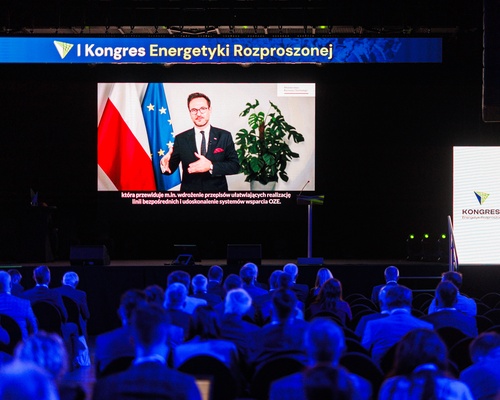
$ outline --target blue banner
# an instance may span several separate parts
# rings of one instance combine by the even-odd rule
[[[0,37],[0,63],[87,63],[91,64],[128,63],[294,63],[442,63],[442,38],[318,38],[314,37],[292,38],[225,38],[221,37],[209,38],[151,38],[139,37],[135,38],[123,37],[54,37]]]

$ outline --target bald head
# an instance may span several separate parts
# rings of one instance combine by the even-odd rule
[[[387,283],[391,281],[396,282],[398,281],[399,277],[399,271],[397,267],[393,266],[390,266],[386,268],[384,272],[385,278]]]
[[[0,271],[0,293],[10,293],[11,287],[11,277],[8,273],[4,271]]]

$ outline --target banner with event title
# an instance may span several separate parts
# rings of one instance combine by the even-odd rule
[[[224,37],[206,38],[105,37],[0,37],[0,63],[88,63],[92,64],[107,63],[288,63],[442,63],[442,38],[320,38],[312,37],[290,38],[228,38]]]

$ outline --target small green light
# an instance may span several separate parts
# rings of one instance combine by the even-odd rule
[[[427,239],[429,238],[429,234],[424,234],[424,238]]]
[[[446,234],[442,234],[441,237],[442,239],[446,239],[447,235]]]
[[[414,239],[416,237],[412,234],[410,234],[409,237],[410,239]]]
[[[320,26],[317,28],[321,29],[325,29],[328,27],[326,26]]]
[[[243,26],[243,29],[248,29],[248,26]]]

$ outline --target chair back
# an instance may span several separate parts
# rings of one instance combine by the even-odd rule
[[[14,350],[16,346],[22,339],[22,330],[17,321],[8,315],[0,314],[0,326],[8,333],[9,337],[9,343],[5,344],[0,341],[0,351],[1,351],[10,355],[14,355]]]
[[[377,394],[384,379],[384,374],[381,368],[375,363],[371,357],[363,353],[351,352],[347,352],[340,358],[340,364],[350,372],[358,375],[368,380],[371,384],[373,394]]]
[[[68,320],[66,321],[74,323],[77,325],[78,329],[79,336],[82,336],[84,333],[80,318],[81,317],[79,307],[77,303],[72,299],[70,297],[66,296],[63,295],[62,298],[66,309],[68,313]]]
[[[254,374],[250,383],[250,397],[259,400],[266,400],[268,399],[271,383],[276,380],[303,370],[305,366],[302,362],[292,357],[283,356],[271,359],[263,364]]]
[[[230,370],[228,366],[218,359],[212,356],[206,355],[198,355],[190,358],[182,363],[176,370],[186,373],[195,377],[195,378],[212,377],[213,386],[211,389],[213,399],[222,400],[232,400],[239,397],[241,389],[237,374]]]
[[[56,333],[63,337],[62,330],[62,318],[60,313],[58,309],[53,304],[43,301],[37,301],[32,304],[32,308],[35,315],[37,319],[38,325],[38,329],[41,330],[52,333]]]

